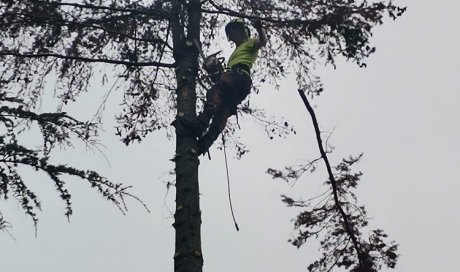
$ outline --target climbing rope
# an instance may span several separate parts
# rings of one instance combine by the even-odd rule
[[[228,197],[229,199],[230,208],[232,216],[235,226],[236,230],[239,231],[239,228],[235,218],[231,197],[230,188],[230,181],[228,164],[227,157],[226,149],[225,140],[224,134],[222,134],[223,149],[224,153],[226,170],[227,180]]]

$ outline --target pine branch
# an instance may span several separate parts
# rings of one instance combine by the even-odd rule
[[[101,30],[107,33],[115,35],[129,39],[134,41],[138,41],[152,43],[159,43],[172,50],[173,50],[172,46],[162,39],[158,38],[143,38],[135,37],[131,35],[117,31],[106,28],[95,24],[94,20],[88,20],[88,22],[81,22],[65,20],[60,18],[55,17],[43,16],[38,16],[34,14],[24,13],[4,13],[3,15],[13,16],[17,18],[18,14],[19,15],[35,19],[40,19],[47,23],[51,25],[55,24],[56,25],[76,26],[89,28]],[[24,23],[19,21],[15,23]]]
[[[75,60],[83,62],[116,64],[123,65],[130,67],[140,67],[151,66],[160,67],[173,68],[177,65],[174,63],[163,63],[152,61],[154,62],[133,62],[116,60],[106,59],[100,58],[102,59],[95,58],[83,57],[63,55],[52,52],[46,53],[35,53],[37,54],[27,53],[23,54],[21,53],[9,51],[0,52],[0,56],[12,56],[22,58],[45,58],[50,57],[69,60]]]
[[[164,10],[144,9],[139,9],[123,7],[113,7],[98,5],[88,4],[68,3],[64,3],[49,1],[38,1],[36,2],[48,5],[57,6],[67,6],[84,9],[103,10],[118,12],[122,12],[134,14],[141,14],[157,16],[166,19],[170,19],[169,13],[165,12]]]
[[[36,229],[38,220],[37,210],[41,210],[41,203],[36,194],[29,189],[19,172],[20,166],[28,166],[35,170],[46,173],[53,182],[60,197],[65,202],[66,208],[65,216],[70,217],[72,213],[71,193],[66,189],[66,183],[62,176],[67,175],[77,177],[87,182],[107,200],[116,206],[122,213],[126,213],[125,197],[134,198],[148,210],[145,204],[136,196],[129,192],[130,186],[125,186],[120,183],[115,183],[91,170],[82,170],[62,164],[53,164],[49,162],[49,152],[53,147],[55,143],[70,143],[70,139],[73,134],[85,142],[93,144],[97,126],[92,123],[79,121],[63,112],[37,114],[29,110],[22,100],[10,97],[4,92],[0,92],[0,102],[7,102],[8,106],[0,105],[0,125],[6,129],[7,133],[0,135],[0,197],[8,199],[11,194],[18,201],[25,212],[32,220]],[[30,149],[20,143],[16,137],[20,125],[22,121],[38,123],[44,142],[44,150]],[[0,230],[6,226],[0,215]]]

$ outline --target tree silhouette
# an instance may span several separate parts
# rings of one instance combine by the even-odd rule
[[[46,87],[46,80],[56,76],[56,93],[64,105],[76,101],[83,92],[91,91],[89,84],[95,77],[104,83],[110,81],[123,91],[124,99],[117,120],[116,132],[127,145],[141,140],[149,133],[163,129],[176,138],[175,164],[176,184],[176,206],[174,227],[176,231],[175,271],[202,271],[203,259],[201,251],[198,173],[199,158],[189,151],[196,146],[196,139],[179,125],[173,134],[169,125],[177,115],[192,119],[202,104],[201,99],[209,85],[201,69],[198,49],[195,45],[196,40],[207,55],[221,46],[220,28],[232,18],[262,21],[270,40],[259,59],[253,81],[267,82],[279,88],[279,80],[290,74],[295,74],[298,87],[309,94],[320,94],[322,90],[320,79],[314,72],[315,65],[324,63],[335,65],[335,59],[340,56],[365,67],[365,59],[376,50],[369,42],[374,26],[382,24],[385,14],[394,19],[406,10],[387,1],[334,0],[330,1],[276,1],[232,0],[228,1],[198,0],[115,1],[107,0],[85,0],[77,2],[54,0],[0,0],[0,57],[2,64],[0,71],[0,88],[8,99],[16,99],[31,115],[38,106],[37,102]],[[279,133],[289,133],[292,129],[287,125],[274,123],[266,118],[263,112],[245,103],[238,111],[251,115],[264,126],[270,137]],[[77,127],[75,131],[86,140],[84,131],[97,128],[59,112],[45,117],[54,120],[51,127],[66,123],[62,129],[53,128],[59,133],[65,128]],[[50,178],[57,184],[62,184],[54,167]],[[239,156],[245,152],[244,146],[237,142]],[[32,151],[19,149],[18,153],[25,157]],[[36,199],[29,195],[26,204]],[[18,105],[15,115],[22,115]],[[19,116],[35,121],[34,117]],[[61,193],[66,191],[57,185]],[[62,140],[58,136],[54,141]]]

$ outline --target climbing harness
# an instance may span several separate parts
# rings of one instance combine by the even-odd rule
[[[247,65],[241,64],[237,64],[233,66],[232,66],[230,70],[232,70],[242,75],[245,75],[251,77],[250,69]]]

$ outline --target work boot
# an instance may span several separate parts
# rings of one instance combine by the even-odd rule
[[[197,146],[198,147],[197,154],[198,156],[206,153],[207,151],[208,153],[209,148],[212,146],[213,142],[209,137],[202,137],[198,139]]]
[[[206,153],[218,137],[220,133],[219,132],[218,130],[212,128],[210,129],[209,129],[207,133],[198,139],[197,143],[198,149],[198,155],[200,155]]]
[[[188,119],[184,117],[178,116],[177,119],[181,124],[191,132],[194,136],[198,138],[201,137],[207,128],[208,124],[202,123],[200,119],[196,118],[190,119]]]
[[[197,117],[193,119],[189,119],[179,116],[177,118],[178,121],[194,134],[197,138],[201,137],[208,127],[210,121],[214,115],[215,111],[215,107],[211,104],[205,103],[203,110]]]

